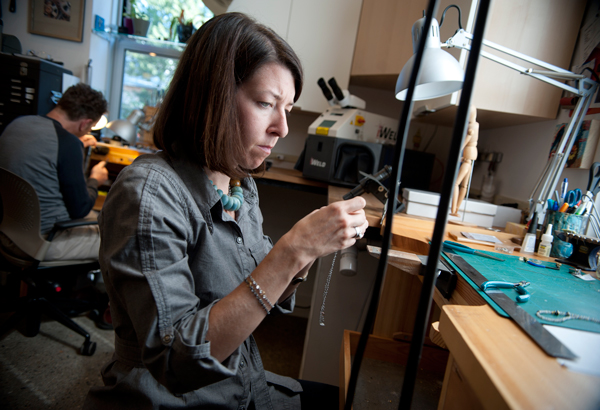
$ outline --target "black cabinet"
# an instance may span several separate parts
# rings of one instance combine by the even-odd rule
[[[44,115],[54,108],[57,97],[52,93],[58,93],[58,99],[62,92],[63,74],[72,75],[72,72],[57,64],[48,61],[33,57],[0,53],[0,135],[11,121],[19,116],[26,115]]]

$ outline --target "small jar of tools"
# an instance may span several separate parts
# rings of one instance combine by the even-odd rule
[[[546,225],[552,224],[553,235],[554,239],[550,256],[560,258],[566,258],[570,257],[573,249],[572,246],[566,245],[571,242],[566,236],[567,232],[578,235],[584,235],[588,222],[588,216],[555,211],[548,211]]]

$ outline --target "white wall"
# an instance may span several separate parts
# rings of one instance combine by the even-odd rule
[[[92,61],[92,77],[91,84],[92,88],[101,91],[108,100],[109,98],[112,65],[112,46],[110,42],[93,34],[90,37],[90,42],[89,57]],[[92,8],[93,13],[87,31],[91,32],[94,22],[94,16],[98,15],[105,19],[105,26],[111,24],[116,24],[116,8],[115,1],[101,0],[91,1],[93,0],[87,0],[88,8]]]
[[[528,199],[547,162],[557,123],[569,122],[568,110],[562,110],[557,120],[548,121],[520,126],[508,127],[481,131],[478,147],[481,153],[485,150],[505,153],[502,161],[497,167],[496,181],[497,185],[496,194],[502,196],[524,201]],[[589,170],[583,169],[566,169],[563,173],[561,179],[565,177],[569,178],[569,188],[579,188],[583,190],[587,187],[589,176]],[[477,166],[474,173],[472,185],[476,188],[481,188],[483,174],[487,169],[487,163],[482,163]],[[585,116],[585,119],[600,119],[600,114]]]
[[[38,54],[51,56],[54,61],[64,63],[64,67],[72,71],[74,75],[85,81],[88,61],[91,57],[93,68],[92,87],[106,93],[108,89],[106,82],[107,68],[103,62],[108,54],[107,41],[92,34],[94,14],[98,14],[105,18],[107,24],[111,22],[113,6],[111,1],[105,0],[87,0],[85,5],[83,31],[83,42],[76,42],[38,35],[28,33],[28,1],[17,2],[16,12],[12,13],[8,11],[9,1],[2,2],[2,13],[4,26],[3,33],[13,35],[19,39],[24,54],[31,50]]]

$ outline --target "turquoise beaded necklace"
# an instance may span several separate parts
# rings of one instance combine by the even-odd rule
[[[241,186],[241,181],[232,179],[230,181],[230,188],[231,196],[225,193],[221,190],[214,184],[212,180],[209,180],[219,195],[224,208],[227,211],[235,211],[239,210],[244,200],[243,193]]]

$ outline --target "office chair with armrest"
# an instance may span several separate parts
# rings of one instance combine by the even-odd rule
[[[90,356],[94,354],[97,343],[90,341],[90,334],[71,319],[64,310],[81,313],[91,309],[91,304],[84,300],[74,299],[64,299],[58,295],[61,290],[51,278],[60,277],[73,279],[78,275],[98,268],[98,261],[93,259],[77,260],[43,261],[52,240],[57,232],[77,226],[97,224],[97,220],[83,219],[57,222],[46,239],[41,234],[41,221],[39,200],[36,191],[27,181],[3,168],[0,168],[0,234],[4,242],[8,239],[15,247],[0,246],[0,270],[6,271],[28,287],[26,296],[15,297],[10,300],[3,300],[0,305],[3,312],[15,312],[0,328],[0,337],[8,332],[25,319],[25,336],[34,337],[39,331],[42,313],[59,322],[83,336],[85,340],[80,349],[80,354]]]

